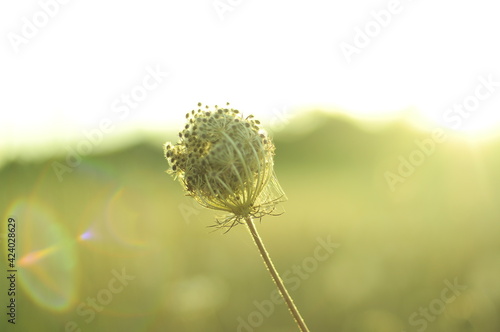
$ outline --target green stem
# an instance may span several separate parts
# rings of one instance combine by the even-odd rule
[[[257,247],[272,278],[280,292],[280,293],[287,305],[299,328],[301,332],[309,332],[309,331],[305,323],[287,290],[282,280],[273,264],[271,259],[258,233],[251,217],[247,217],[245,220],[249,230]]]

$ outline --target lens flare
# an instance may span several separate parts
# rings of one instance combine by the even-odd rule
[[[144,222],[143,215],[147,208],[144,203],[144,198],[137,194],[130,188],[122,187],[113,194],[109,200],[106,210],[106,224],[108,232],[113,236],[114,240],[126,246],[131,247],[142,248],[148,245],[147,239],[149,232],[147,224]]]
[[[39,261],[52,253],[56,250],[56,246],[52,246],[47,248],[35,251],[28,253],[21,257],[21,258],[18,263],[19,267],[20,266],[26,267]]]
[[[86,231],[79,235],[77,238],[79,241],[84,241],[89,240],[94,238],[94,237],[93,233],[89,230],[90,231]]]
[[[16,264],[18,271],[20,283],[25,289],[27,294],[39,305],[50,309],[59,311],[67,308],[74,299],[76,294],[76,257],[74,242],[57,220],[53,213],[45,206],[33,200],[20,200],[12,204],[8,214],[16,217],[17,225],[17,237],[19,241],[17,248],[20,257]]]

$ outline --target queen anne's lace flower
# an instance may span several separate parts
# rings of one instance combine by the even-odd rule
[[[274,145],[267,134],[261,127],[259,121],[254,119],[252,115],[243,117],[238,110],[231,108],[220,108],[216,106],[211,110],[208,106],[202,108],[199,102],[199,108],[186,114],[187,123],[184,128],[179,134],[180,140],[175,144],[167,142],[164,146],[165,155],[171,167],[167,172],[179,179],[187,193],[203,206],[212,209],[230,213],[224,220],[218,220],[218,225],[224,227],[231,227],[246,217],[261,217],[272,212],[277,203],[286,199],[274,173],[273,166]]]

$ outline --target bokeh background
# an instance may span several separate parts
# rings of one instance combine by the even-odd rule
[[[1,46],[0,105],[0,269],[1,331],[297,331],[285,305],[273,303],[274,286],[245,227],[241,224],[225,234],[212,228],[217,213],[200,208],[167,173],[162,148],[164,141],[175,141],[185,115],[199,102],[231,106],[260,119],[276,144],[275,171],[289,199],[280,206],[284,214],[265,217],[256,225],[311,331],[383,332],[496,332],[500,330],[500,138],[498,131],[500,98],[496,12],[490,2],[366,1],[339,2],[317,1],[204,1],[168,2],[142,1],[76,2],[26,0],[0,5],[0,19],[4,38]],[[15,326],[7,322],[7,218],[16,218],[17,318]],[[346,43],[359,48],[346,57]],[[364,42],[359,31],[374,29]]]

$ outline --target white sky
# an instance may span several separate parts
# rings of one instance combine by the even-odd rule
[[[101,121],[108,121],[112,127],[103,138],[131,130],[156,131],[178,127],[197,102],[220,105],[228,101],[241,111],[276,121],[295,111],[316,107],[344,110],[352,115],[376,119],[404,112],[429,119],[432,126],[454,127],[459,130],[483,128],[499,122],[500,83],[500,24],[496,2],[483,0],[477,1],[318,1],[207,0],[175,1],[18,0],[0,2],[0,24],[2,39],[0,46],[0,152],[10,158],[22,153],[24,147],[49,145],[61,146],[73,139],[82,139],[84,130],[98,129]],[[357,31],[372,28],[367,45],[361,47],[347,59],[340,48],[343,42],[355,46],[354,39],[363,42]],[[168,73],[168,77],[158,77],[159,84],[147,75],[154,70]],[[464,102],[474,111],[460,113],[451,107]],[[132,93],[141,100],[127,104],[120,98]],[[378,24],[372,13],[389,13],[387,8],[392,11],[390,19],[381,14]],[[494,83],[488,87],[482,86],[488,79]],[[32,23],[41,26],[33,32]],[[144,81],[150,91],[141,87]],[[213,5],[219,3],[219,13]]]

